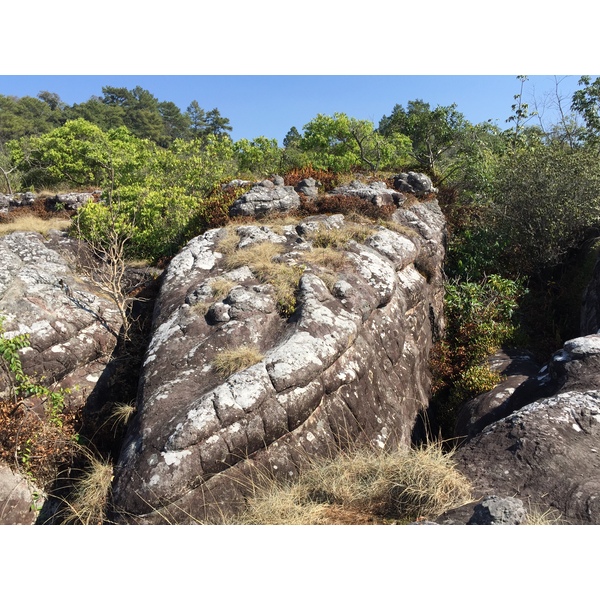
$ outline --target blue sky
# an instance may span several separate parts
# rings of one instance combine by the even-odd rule
[[[510,116],[515,94],[519,93],[520,84],[515,75],[312,75],[185,75],[139,75],[0,75],[0,95],[35,96],[42,90],[56,92],[66,104],[81,103],[94,95],[102,95],[102,86],[121,86],[131,89],[138,85],[148,90],[162,101],[173,101],[184,111],[194,98],[206,111],[217,107],[221,114],[231,120],[233,139],[263,136],[276,139],[281,143],[292,125],[302,132],[302,127],[319,113],[330,114],[341,111],[352,117],[371,120],[377,125],[382,117],[390,114],[395,104],[406,105],[409,100],[421,99],[433,106],[455,104],[470,122],[477,123],[490,120],[501,127],[506,127],[506,118]],[[523,95],[532,110],[535,102],[545,110],[544,119],[552,119],[555,114],[552,107],[558,80],[559,95],[564,96],[567,109],[573,92],[578,86],[578,75],[562,76],[531,76],[525,84]]]
[[[107,84],[132,88],[139,84],[160,99],[174,101],[183,111],[194,98],[207,111],[215,107],[232,122],[234,139],[264,136],[281,141],[292,125],[299,129],[319,113],[343,112],[355,118],[372,120],[376,124],[397,105],[419,98],[434,106],[453,104],[473,123],[491,120],[503,128],[519,89],[518,74],[531,75],[524,96],[531,105],[533,92],[540,103],[555,87],[553,75],[570,74],[561,85],[561,94],[570,99],[580,75],[599,72],[596,36],[588,34],[585,17],[590,7],[582,0],[571,0],[558,19],[556,11],[541,9],[539,3],[515,0],[475,5],[471,0],[430,0],[425,4],[371,0],[359,8],[325,0],[304,0],[300,6],[271,0],[213,3],[172,0],[166,5],[141,11],[137,3],[109,0],[84,12],[74,0],[56,0],[52,3],[32,0],[26,3],[9,3],[2,10],[3,23],[24,23],[2,29],[4,55],[0,62],[0,94],[35,95],[42,90],[57,92],[67,104],[85,101]]]

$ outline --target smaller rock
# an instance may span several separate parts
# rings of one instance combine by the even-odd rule
[[[295,192],[301,193],[308,197],[312,198],[316,198],[318,195],[318,183],[315,179],[311,178],[305,178],[298,183],[295,188]]]
[[[480,503],[475,506],[473,515],[466,525],[519,525],[525,520],[526,514],[522,501],[516,498],[503,498],[493,495],[487,497]]]
[[[244,194],[234,202],[229,211],[230,216],[258,216],[265,215],[272,212],[286,212],[300,206],[300,198],[292,186],[275,186],[271,180],[265,180],[255,185],[245,194]]]
[[[422,196],[431,193],[437,193],[437,188],[434,187],[432,181],[427,175],[410,171],[407,173],[401,173],[395,176],[393,180],[393,185],[395,189],[402,192],[411,193],[417,196]]]
[[[76,210],[82,207],[89,202],[94,200],[95,196],[91,193],[67,193],[65,194],[58,194],[48,199],[49,204],[56,206],[59,205],[69,210]]]
[[[336,195],[355,196],[372,203],[377,206],[392,205],[400,206],[405,200],[404,195],[387,187],[384,182],[374,182],[367,184],[354,180],[350,184],[338,187],[331,191],[331,195]]]

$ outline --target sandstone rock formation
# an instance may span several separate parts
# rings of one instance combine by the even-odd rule
[[[395,176],[393,183],[395,189],[401,192],[410,193],[415,195],[418,197],[437,192],[431,180],[427,175],[410,171],[407,173],[401,173]]]
[[[257,216],[264,215],[270,212],[285,212],[291,209],[296,208],[300,205],[300,199],[293,187],[283,185],[283,178],[275,179],[275,183],[270,180],[265,180],[254,185],[249,191],[238,198],[233,204],[230,209],[230,216]]]
[[[120,324],[119,316],[111,301],[102,296],[92,283],[77,272],[73,241],[58,232],[51,233],[48,239],[35,232],[17,232],[0,238],[0,313],[4,318],[3,327],[7,335],[30,334],[30,347],[21,350],[23,368],[26,374],[37,380],[44,380],[46,385],[56,384],[74,389],[68,397],[68,402],[81,405],[101,375],[115,346]]]
[[[35,490],[31,484],[21,475],[13,471],[6,465],[0,464],[0,525],[31,525],[35,523],[37,516],[37,512],[35,509],[42,495],[40,490]]]
[[[337,187],[331,191],[331,195],[336,195],[355,196],[364,200],[368,201],[377,206],[392,205],[400,206],[405,201],[405,196],[397,191],[389,189],[384,182],[373,182],[368,184],[355,180],[349,184]]]
[[[434,332],[442,329],[442,265],[444,253],[444,220],[436,201],[397,210],[389,226],[358,230],[341,215],[311,217],[293,226],[252,226],[212,230],[190,241],[167,268],[156,305],[153,332],[142,372],[137,414],[128,433],[115,474],[113,496],[116,522],[142,523],[183,523],[216,519],[240,508],[257,477],[266,472],[292,478],[311,456],[332,454],[345,444],[365,442],[380,446],[409,443],[416,416],[428,404],[430,381],[427,358]],[[230,375],[219,370],[216,360],[225,350],[253,350],[253,364]],[[316,236],[335,235],[347,236],[345,246],[316,244]],[[288,292],[291,280],[297,288],[296,298]]]
[[[600,335],[591,335],[570,340],[564,344],[563,349],[554,354],[549,364],[537,375],[522,384],[503,403],[506,416],[489,425],[459,448],[455,456],[459,469],[475,484],[475,495],[494,495],[518,498],[524,502],[526,509],[555,510],[563,522],[577,524],[600,524],[600,376]],[[439,521],[447,522],[447,515]]]

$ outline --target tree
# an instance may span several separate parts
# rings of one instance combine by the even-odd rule
[[[56,125],[52,111],[49,105],[40,99],[27,96],[20,98],[0,95],[0,143],[21,138],[25,136],[38,135],[51,131]]]
[[[333,116],[319,114],[303,127],[304,135],[299,142],[299,148],[307,154],[308,161],[317,169],[339,172],[349,171],[354,168],[365,167],[374,171],[387,166],[401,155],[405,158],[409,140],[402,135],[386,139],[374,130],[373,122],[348,117],[345,113],[334,113]]]
[[[193,139],[201,139],[206,133],[206,114],[197,101],[193,100],[187,108],[186,111],[190,125],[189,124],[190,136]]]
[[[221,116],[218,109],[214,108],[206,114],[206,119],[207,133],[215,136],[219,138],[229,137],[228,132],[233,130],[229,123],[229,119]]]
[[[300,143],[302,139],[302,136],[294,125],[288,132],[285,137],[283,141],[283,145],[285,149],[297,147]]]
[[[164,132],[164,141],[161,145],[167,147],[176,139],[180,138],[185,139],[188,135],[190,124],[190,120],[187,113],[182,113],[178,106],[172,102],[159,102],[158,109],[163,122]]]
[[[122,106],[105,104],[99,96],[93,96],[85,102],[68,107],[64,110],[67,120],[74,120],[82,118],[98,126],[104,131],[124,126],[124,118],[125,110]]]
[[[596,78],[592,83],[591,76],[582,76],[579,81],[579,85],[584,87],[573,94],[571,108],[584,118],[586,130],[583,134],[583,138],[588,144],[596,145],[600,140],[600,77]]]
[[[496,236],[506,242],[506,269],[528,274],[540,273],[544,268],[559,264],[569,250],[575,247],[584,239],[587,229],[600,223],[600,166],[594,149],[584,148],[572,150],[560,143],[540,144],[521,147],[503,157],[496,171],[490,208],[493,212]]]
[[[165,132],[162,118],[159,109],[159,101],[149,91],[137,86],[132,90],[116,87],[106,86],[102,88],[103,95],[102,102],[110,106],[123,108],[123,123],[132,133],[138,137],[151,140],[158,144],[164,140]]]
[[[412,142],[410,153],[419,166],[434,176],[439,176],[441,171],[441,163],[459,143],[467,123],[463,115],[456,108],[455,104],[448,106],[438,106],[432,110],[429,104],[421,100],[408,101],[406,110],[402,105],[395,105],[390,116],[384,116],[379,123],[379,133],[386,137],[396,133],[407,136]]]
[[[282,151],[279,147],[276,139],[269,139],[263,136],[260,136],[252,140],[242,139],[234,143],[234,150],[237,161],[238,170],[242,173],[246,173],[262,177],[275,174],[280,170],[282,155]]]

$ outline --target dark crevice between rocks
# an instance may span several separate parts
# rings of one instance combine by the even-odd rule
[[[130,322],[129,339],[124,339],[122,329],[119,335],[119,340],[105,369],[89,395],[81,412],[81,421],[78,433],[78,442],[82,447],[73,460],[62,467],[48,494],[48,498],[39,513],[36,524],[60,524],[64,522],[64,516],[74,489],[74,485],[85,469],[88,463],[87,455],[92,455],[98,459],[116,464],[127,429],[128,424],[118,421],[114,414],[115,407],[121,404],[136,406],[140,372],[150,338],[154,305],[160,286],[160,277],[145,283],[138,288],[130,310]]]

